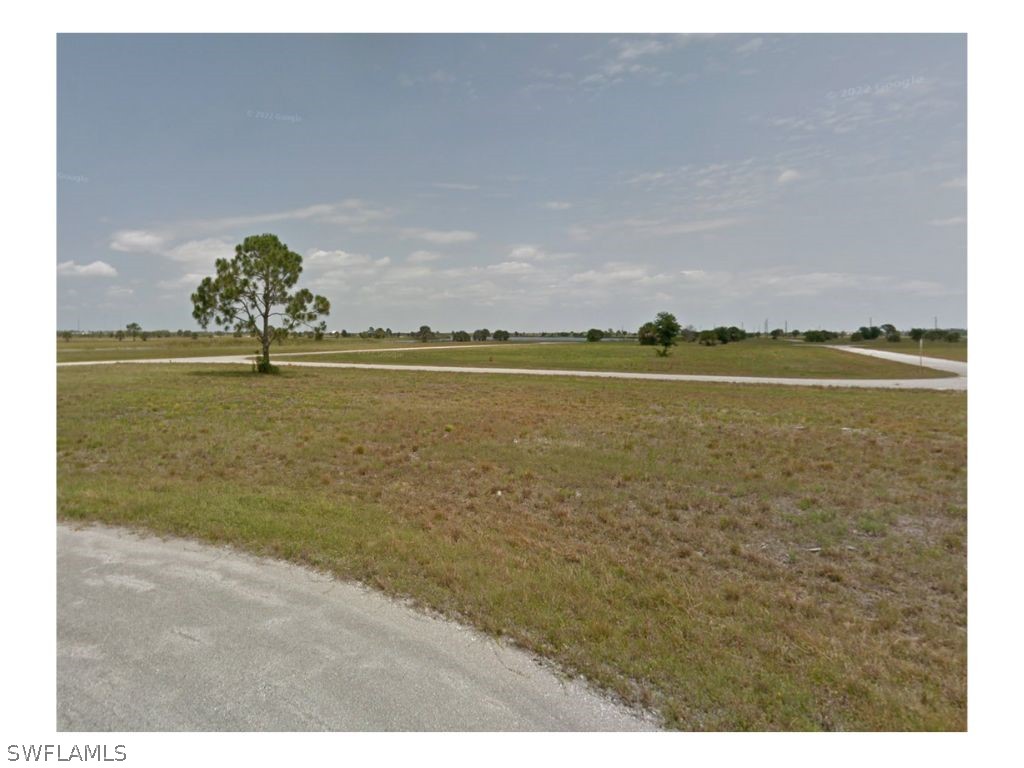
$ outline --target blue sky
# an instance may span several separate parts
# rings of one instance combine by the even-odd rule
[[[329,328],[393,327],[548,329],[634,328],[663,309],[698,327],[716,325],[852,328],[867,323],[966,326],[966,37],[958,35],[395,35],[256,36],[246,35],[61,35],[58,40],[58,328],[119,328],[134,320],[149,328],[193,328],[189,293],[245,235],[272,231],[304,257],[303,283],[332,300]]]

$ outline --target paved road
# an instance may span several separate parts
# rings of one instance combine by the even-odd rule
[[[105,527],[74,528],[58,525],[57,720],[59,730],[88,731],[253,730],[654,730],[657,724],[607,700],[578,680],[565,681],[531,656],[457,624],[428,616],[369,590],[297,566],[180,540],[163,540]]]
[[[925,356],[894,352],[883,350],[835,345],[825,345],[829,348],[902,363],[915,366],[923,365],[925,367],[948,372],[965,377],[967,376],[968,364],[965,362]]]
[[[967,391],[966,363],[924,357],[924,366],[956,374],[947,378],[913,379],[881,379],[797,378],[625,372],[423,365],[374,364],[282,360],[286,355],[277,354],[273,357],[274,364],[284,366],[363,369],[367,370],[414,371],[456,373],[575,377],[694,382],[861,388],[948,390]],[[139,360],[61,362],[57,366],[71,366],[125,364],[189,363],[251,365],[251,356],[233,356],[170,358]],[[835,346],[835,350],[891,359],[918,365],[918,357],[875,350]]]

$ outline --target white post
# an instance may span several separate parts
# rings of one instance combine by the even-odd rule
[[[923,368],[923,335],[919,340],[919,365]]]

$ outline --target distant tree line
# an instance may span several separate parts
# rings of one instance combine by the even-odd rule
[[[401,332],[387,328],[370,326],[366,331],[353,332],[343,329],[339,331],[275,329],[275,341],[283,341],[290,337],[320,340],[327,337],[334,338],[390,339],[407,337],[424,342],[449,338],[455,342],[486,341],[490,339],[500,342],[519,337],[564,338],[577,338],[592,342],[608,339],[636,339],[642,345],[662,347],[658,354],[667,354],[667,349],[679,342],[695,342],[707,346],[732,343],[763,336],[760,332],[748,332],[735,326],[719,326],[698,331],[693,325],[680,326],[673,315],[663,311],[652,321],[644,323],[635,334],[622,330],[591,328],[585,332],[579,331],[532,332],[480,329],[474,331],[456,330],[447,334],[435,332],[426,324],[415,331]],[[967,334],[964,329],[915,328],[902,332],[889,323],[876,326],[863,326],[851,333],[821,329],[787,331],[777,327],[766,334],[774,340],[786,337],[812,343],[819,343],[848,338],[850,342],[869,341],[884,338],[891,342],[899,342],[905,334],[913,340],[959,342]],[[101,338],[141,340],[181,337],[194,339],[229,336],[240,338],[245,334],[237,330],[196,331],[180,329],[174,330],[162,329],[144,330],[138,322],[127,323],[124,330],[58,331],[57,337],[68,343],[74,338],[94,339]],[[671,337],[671,341],[666,347],[665,340]],[[672,333],[673,323],[679,327]]]

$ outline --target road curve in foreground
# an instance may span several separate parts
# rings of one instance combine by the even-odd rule
[[[74,528],[61,524],[57,530],[57,729],[66,731],[465,730],[655,730],[656,721],[609,700],[578,679],[565,679],[534,657],[453,622],[432,617],[368,589],[298,566],[178,539],[164,540],[104,526]]]
[[[577,377],[666,381],[855,388],[947,390],[967,391],[966,363],[924,357],[924,366],[957,374],[946,378],[895,379],[805,378],[649,373],[604,371],[483,367],[352,363],[284,360],[280,354],[273,359],[276,365],[285,366],[423,372]],[[221,356],[112,361],[85,361],[57,363],[58,367],[114,364],[121,363],[130,365],[167,363],[252,365],[251,356]],[[886,358],[918,365],[918,357],[872,350],[834,346],[837,350]]]

